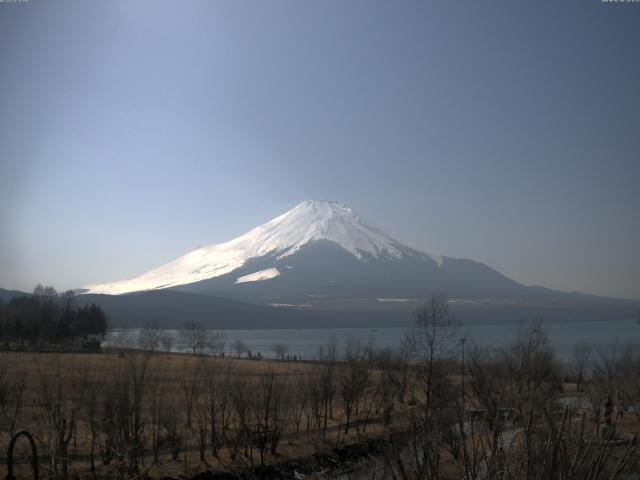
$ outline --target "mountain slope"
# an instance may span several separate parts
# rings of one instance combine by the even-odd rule
[[[329,299],[370,298],[421,298],[433,292],[445,292],[454,297],[510,296],[529,293],[527,289],[486,266],[472,261],[444,258],[440,265],[426,255],[421,255],[417,252],[394,259],[367,257],[359,260],[334,242],[319,240],[303,247],[294,254],[280,259],[277,255],[269,255],[250,260],[246,265],[228,274],[188,285],[176,286],[176,290],[205,294],[213,292],[219,295],[260,303],[315,304]],[[248,282],[247,278],[258,277],[259,273],[264,279]],[[279,272],[268,278],[265,272]]]
[[[18,297],[28,296],[31,294],[15,290],[9,290],[0,288],[0,301],[7,303],[12,299]]]
[[[108,315],[110,326],[116,328],[136,328],[154,326],[158,328],[183,328],[185,324],[193,322],[214,329],[315,328],[386,327],[405,327],[411,325],[413,310],[418,306],[418,302],[363,302],[356,300],[349,302],[341,302],[340,306],[321,304],[316,307],[274,307],[250,304],[209,295],[201,295],[169,290],[157,290],[119,295],[78,295],[75,301],[80,305],[95,303],[101,306]],[[522,304],[491,304],[451,301],[452,311],[456,318],[467,324],[478,322],[509,323],[525,318],[544,318],[545,322],[630,319],[638,307],[638,302],[625,302],[599,298],[583,299],[578,305],[558,305],[554,302]]]
[[[411,320],[410,311],[387,310],[367,311],[335,311],[288,307],[275,307],[251,304],[209,295],[201,295],[169,290],[158,290],[119,295],[102,295],[90,294],[77,296],[76,301],[80,305],[94,303],[101,306],[108,316],[110,328],[137,328],[153,326],[157,328],[182,328],[189,323],[197,323],[209,328],[229,329],[278,328],[329,328],[387,326],[408,326]]]
[[[86,287],[86,293],[114,295],[141,291],[173,289],[193,293],[222,296],[261,304],[310,306],[338,299],[368,298],[399,299],[421,298],[435,292],[446,292],[450,297],[519,299],[562,294],[548,290],[523,286],[482,263],[421,252],[401,243],[381,230],[368,224],[350,208],[340,203],[327,201],[306,201],[274,219],[229,242],[199,248],[169,263],[130,280]]]
[[[303,202],[284,214],[226,243],[199,248],[169,263],[133,279],[100,285],[90,285],[86,287],[88,293],[119,294],[137,291],[175,287],[222,276],[246,265],[250,260],[270,256],[280,260],[296,253],[305,246],[318,241],[328,241],[336,244],[359,260],[364,260],[366,256],[374,258],[400,258],[408,253],[412,255],[417,253],[389,236],[382,231],[363,222],[351,208],[336,202],[322,201]],[[440,257],[432,256],[435,261],[440,261]]]

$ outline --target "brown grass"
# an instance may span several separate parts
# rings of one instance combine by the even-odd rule
[[[40,441],[39,453],[45,474],[47,470],[45,441],[46,433],[42,427],[43,406],[39,405],[42,395],[43,384],[59,377],[64,396],[69,400],[80,393],[78,389],[98,389],[126,375],[131,361],[143,360],[144,353],[118,354],[114,352],[101,354],[5,352],[0,354],[0,369],[6,386],[18,382],[24,377],[25,385],[23,400],[24,408],[20,415],[19,426],[33,432]],[[316,364],[260,360],[201,357],[179,354],[152,354],[149,359],[145,380],[147,394],[173,400],[180,406],[184,398],[184,379],[197,368],[214,368],[221,373],[229,369],[234,379],[241,378],[252,384],[258,384],[261,377],[273,372],[285,382],[285,386],[289,391],[286,395],[292,396],[296,378],[319,369]],[[294,427],[290,422],[285,431],[276,456],[269,459],[271,463],[293,458],[309,457],[319,450],[362,440],[365,431],[357,424],[349,435],[342,434],[343,416],[338,407],[339,402],[336,395],[335,417],[329,422],[327,435],[316,428],[306,431],[307,417],[302,418],[302,433],[296,436]],[[158,464],[153,464],[150,452],[146,452],[141,470],[154,477],[189,475],[208,469],[227,469],[259,463],[255,453],[250,459],[240,455],[232,461],[228,449],[222,447],[217,457],[208,452],[205,465],[199,459],[195,438],[189,438],[178,460],[172,460],[167,450],[163,451]],[[88,477],[89,431],[84,421],[78,421],[69,454],[71,458],[70,476]],[[5,477],[5,454],[9,439],[2,417],[0,440],[0,476]],[[97,473],[101,477],[118,477],[114,465],[105,466],[96,458]],[[26,448],[19,447],[18,452],[22,459],[17,471],[28,477]],[[383,432],[382,426],[374,422],[366,426],[366,436],[380,436]],[[148,400],[143,409],[149,411]]]

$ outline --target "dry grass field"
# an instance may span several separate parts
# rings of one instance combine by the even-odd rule
[[[509,350],[489,352],[477,350],[469,354],[464,369],[452,357],[439,361],[424,352],[434,352],[436,346],[427,342],[437,336],[423,336],[423,354],[410,357],[396,352],[375,352],[354,344],[342,354],[311,363],[227,358],[132,351],[106,351],[100,354],[0,352],[0,475],[5,476],[5,453],[12,433],[25,428],[36,438],[41,476],[54,480],[83,479],[191,478],[205,471],[228,472],[239,478],[287,478],[322,478],[363,459],[376,466],[376,478],[431,479],[593,479],[640,478],[640,450],[637,439],[640,432],[640,364],[631,357],[597,360],[587,374],[574,375],[571,367],[557,364],[540,328],[524,331]],[[28,450],[23,440],[17,448],[17,478],[30,478]],[[566,381],[572,374],[580,383]]]
[[[57,477],[128,477],[135,472],[156,477],[190,475],[206,470],[236,470],[264,463],[309,457],[323,450],[382,436],[383,432],[375,387],[379,373],[362,365],[365,382],[354,403],[349,432],[345,434],[345,414],[341,399],[337,366],[324,367],[319,364],[190,356],[182,354],[151,354],[140,352],[90,354],[9,352],[0,354],[0,375],[2,387],[2,431],[0,435],[0,475],[6,475],[4,464],[10,432],[24,428],[33,433],[37,441],[42,474]],[[28,457],[24,441],[18,447],[19,471],[27,475]],[[321,388],[327,375],[331,376],[328,396]]]

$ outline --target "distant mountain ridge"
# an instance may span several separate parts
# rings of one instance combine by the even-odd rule
[[[13,290],[9,290],[0,288],[0,299],[1,301],[6,303],[10,301],[12,299],[17,297],[21,297],[29,294],[26,293],[21,291]]]

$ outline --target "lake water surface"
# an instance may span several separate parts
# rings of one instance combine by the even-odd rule
[[[312,359],[317,355],[319,347],[335,341],[340,351],[350,337],[365,342],[371,341],[377,349],[399,347],[407,328],[338,328],[340,329],[275,329],[253,330],[224,330],[227,340],[227,352],[232,353],[232,343],[240,338],[255,355],[260,354],[264,357],[274,357],[273,348],[275,344],[286,344],[288,356],[306,359]],[[618,319],[614,320],[601,320],[545,323],[544,328],[558,357],[565,360],[570,360],[575,345],[581,341],[601,349],[619,348],[629,343],[640,344],[640,324],[634,319],[622,320]],[[490,346],[505,346],[513,340],[524,322],[460,325],[456,337],[467,339],[467,345]],[[106,338],[107,344],[119,346],[135,346],[140,330],[120,330],[112,330]],[[173,351],[182,351],[186,348],[180,344],[180,330],[167,330],[163,331],[174,338]]]

